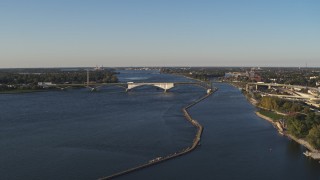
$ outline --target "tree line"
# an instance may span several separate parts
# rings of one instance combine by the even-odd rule
[[[299,69],[297,68],[268,68],[261,72],[261,76],[264,80],[264,82],[274,82],[282,84],[289,84],[307,86],[315,87],[316,83],[320,81],[320,73],[319,68],[314,68],[316,69],[310,68]],[[275,80],[276,81],[271,81],[271,79]],[[310,78],[310,77],[315,77],[311,79]]]
[[[203,81],[207,81],[213,78],[221,77],[225,76],[225,73],[229,70],[225,68],[210,68],[208,67],[204,68],[198,67],[186,68],[180,67],[178,68],[163,68],[159,71],[162,73],[171,74],[178,74],[182,75],[196,79],[202,80]]]
[[[265,96],[260,99],[259,106],[269,110],[273,110],[288,114],[285,118],[286,123],[288,132],[298,138],[304,138],[312,145],[316,148],[320,148],[320,116],[314,112],[310,110],[310,108],[298,102],[294,102],[286,100],[281,99],[276,97]]]
[[[62,84],[66,83],[79,84],[85,83],[87,80],[87,72],[83,70],[79,71],[58,71],[54,72],[32,73],[0,72],[0,90],[21,89],[37,89],[38,85],[38,82],[51,82],[54,84]],[[110,83],[119,82],[115,72],[107,70],[102,70],[100,71],[90,71],[90,79],[88,80],[98,83]]]

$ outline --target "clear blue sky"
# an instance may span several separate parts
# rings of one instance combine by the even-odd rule
[[[311,66],[320,66],[320,0],[194,0],[46,0],[0,0],[0,68],[11,67],[52,67],[75,66],[93,66],[97,65],[112,66],[305,66],[306,61]]]

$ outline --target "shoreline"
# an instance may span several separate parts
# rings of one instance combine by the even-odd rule
[[[320,151],[311,146],[308,142],[303,139],[301,139],[297,138],[290,134],[286,131],[282,129],[281,125],[279,125],[280,123],[272,121],[274,120],[270,118],[266,116],[265,116],[258,112],[255,112],[257,116],[258,116],[263,119],[271,123],[278,131],[281,135],[285,136],[290,139],[303,146],[307,149],[310,150],[306,152],[303,154],[314,159],[315,160],[320,160]]]
[[[283,129],[282,125],[278,122],[274,122],[273,119],[263,115],[257,111],[255,111],[255,114],[259,117],[271,123],[278,131],[278,133],[284,136],[285,136],[291,140],[292,140],[309,150],[303,153],[306,157],[309,157],[315,160],[320,160],[320,151],[316,149],[306,141],[307,140],[297,138],[290,134],[285,130]],[[254,107],[261,108],[257,105],[257,101],[255,99],[247,97],[246,95],[242,93],[246,98],[248,102],[250,102]],[[231,85],[237,88],[239,88],[233,84],[229,83]]]
[[[215,88],[210,92],[203,96],[199,99],[186,106],[182,108],[182,111],[187,121],[189,121],[197,130],[197,131],[192,142],[192,145],[186,147],[181,150],[168,155],[164,157],[158,157],[153,159],[146,163],[119,172],[108,176],[99,178],[98,180],[104,180],[111,179],[128,174],[132,172],[140,170],[163,162],[174,159],[187,154],[191,152],[197,148],[200,144],[202,133],[204,128],[203,127],[198,121],[192,118],[188,111],[188,109],[192,107],[210,96],[219,89]]]

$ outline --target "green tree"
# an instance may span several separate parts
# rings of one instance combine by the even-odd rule
[[[286,112],[288,112],[289,108],[290,110],[292,106],[292,103],[290,102],[285,102],[282,107],[282,109]]]
[[[302,110],[302,106],[298,104],[294,103],[291,108],[290,111],[293,112],[298,112]]]
[[[316,148],[320,148],[320,126],[314,126],[309,132],[306,138],[307,138],[308,142]]]
[[[287,128],[290,134],[291,134],[299,138],[305,137],[307,135],[308,131],[307,127],[303,120],[296,118],[298,117],[292,116],[294,117],[289,117],[286,122],[287,122]]]

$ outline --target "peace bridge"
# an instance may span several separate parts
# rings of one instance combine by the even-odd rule
[[[120,87],[125,88],[127,92],[135,88],[143,86],[153,86],[164,90],[164,92],[167,92],[168,90],[180,85],[192,85],[201,87],[207,90],[207,93],[210,93],[212,90],[212,83],[202,82],[127,82],[125,83],[95,83],[75,84],[53,84],[49,86],[51,87],[55,87],[63,89],[73,87],[87,87],[91,88],[92,91],[96,90],[101,87],[108,86],[116,86]]]

